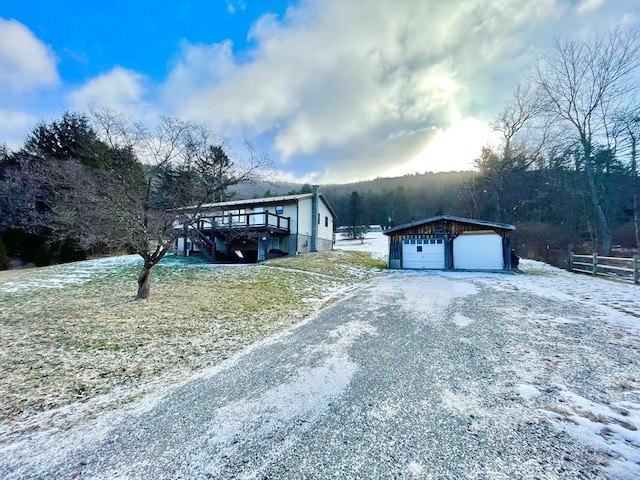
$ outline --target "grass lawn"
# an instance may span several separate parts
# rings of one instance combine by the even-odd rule
[[[168,258],[153,270],[151,299],[133,302],[141,262],[135,257],[108,259],[27,270],[0,272],[0,437],[25,428],[36,414],[78,402],[88,402],[102,395],[117,392],[117,402],[124,401],[146,384],[179,380],[202,368],[216,364],[248,345],[296,323],[333,299],[350,286],[369,278],[384,265],[364,253],[332,251],[275,260],[258,265],[242,266],[213,266],[205,264],[189,264]]]

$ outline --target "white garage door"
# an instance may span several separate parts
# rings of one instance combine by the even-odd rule
[[[412,239],[403,241],[402,250],[403,268],[408,269],[444,269],[445,265],[445,252],[443,239]]]
[[[489,234],[463,234],[454,239],[453,244],[453,252],[454,268],[458,269],[479,270],[499,270],[504,269],[502,241],[502,237],[494,233]]]

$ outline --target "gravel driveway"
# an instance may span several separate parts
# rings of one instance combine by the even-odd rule
[[[535,276],[393,272],[387,273],[304,324],[257,345],[224,364],[127,408],[66,431],[40,435],[0,448],[0,476],[4,478],[222,478],[347,478],[511,479],[516,478],[640,478],[636,429],[639,368],[637,336],[605,322],[606,311],[522,289],[526,282],[536,282]]]

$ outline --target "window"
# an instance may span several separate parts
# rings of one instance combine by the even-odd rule
[[[414,239],[412,239],[411,242],[411,244],[416,244],[416,240]]]
[[[443,242],[443,240],[441,239],[437,239],[437,244],[442,244]]]
[[[284,209],[282,205],[280,205],[275,207],[275,211],[276,215],[283,215],[284,211]]]
[[[325,227],[328,227],[329,225],[329,220],[328,216],[325,216]]]
[[[423,250],[421,249],[423,249],[422,245],[418,245],[417,248],[417,252],[422,252]]]

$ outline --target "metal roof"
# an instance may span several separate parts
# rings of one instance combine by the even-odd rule
[[[506,230],[514,230],[517,228],[513,225],[493,222],[449,215],[440,215],[432,217],[414,221],[397,226],[383,232],[386,236],[395,232],[443,220],[447,220],[481,226]]]

